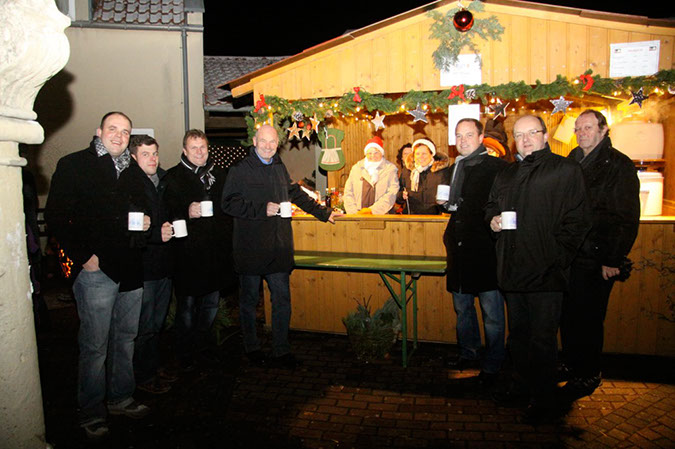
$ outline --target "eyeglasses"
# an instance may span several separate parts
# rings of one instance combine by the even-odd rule
[[[525,135],[530,136],[528,137],[534,138],[538,133],[542,133],[545,131],[541,130],[530,130],[526,132],[513,133],[515,134],[513,135],[515,140],[522,140]]]

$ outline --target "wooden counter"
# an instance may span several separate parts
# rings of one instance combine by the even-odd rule
[[[606,320],[605,351],[619,353],[652,354],[675,356],[675,216],[665,217],[644,217],[641,222],[638,238],[630,255],[635,264],[632,276],[625,283],[617,282],[613,290]],[[303,250],[445,256],[445,249],[441,239],[449,217],[433,216],[349,216],[338,217],[335,225],[320,222],[312,217],[293,217],[295,249]],[[291,325],[292,329],[337,333],[346,333],[341,319],[356,306],[355,300],[370,299],[373,309],[379,308],[388,298],[388,292],[377,274],[365,273],[294,270],[291,276],[292,318]],[[418,281],[419,289],[418,333],[421,340],[456,343],[455,330],[456,318],[452,305],[451,294],[445,290],[445,276],[424,276]],[[265,288],[265,307],[267,323],[270,323],[269,294]]]

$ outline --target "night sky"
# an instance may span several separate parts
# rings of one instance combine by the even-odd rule
[[[240,8],[241,4],[219,0],[205,0],[204,55],[246,56],[288,56],[299,53],[306,49],[342,35],[345,31],[358,29],[429,3],[429,0],[398,0],[384,5],[378,0],[346,0],[330,2],[281,2],[273,9],[254,2],[249,2],[250,8]],[[588,0],[590,1],[538,1],[542,3],[555,4],[586,9],[661,18],[673,16],[672,9],[654,2]]]

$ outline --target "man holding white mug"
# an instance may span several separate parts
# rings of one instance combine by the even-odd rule
[[[495,398],[499,403],[527,406],[527,416],[533,420],[553,419],[559,411],[556,384],[557,333],[559,324],[563,294],[566,289],[570,265],[590,226],[590,218],[581,166],[576,162],[552,153],[547,142],[548,134],[545,122],[539,117],[525,114],[514,123],[513,134],[518,152],[517,161],[498,173],[491,188],[485,216],[496,236],[497,270],[498,284],[506,296],[509,330],[508,346],[514,369],[512,382],[507,392],[495,394]],[[515,217],[515,230],[512,222],[507,226],[504,211],[510,212],[510,222]]]
[[[208,141],[204,131],[193,129],[185,133],[180,162],[165,175],[166,189],[163,202],[168,218],[173,221],[173,232],[172,247],[174,259],[174,285],[177,302],[176,321],[177,342],[176,346],[178,361],[183,370],[193,369],[194,363],[207,348],[210,329],[218,311],[221,291],[229,290],[234,287],[234,274],[232,270],[231,251],[232,220],[218,208],[208,207],[210,202],[220,198],[227,174],[226,169],[219,168],[209,156]]]
[[[460,353],[456,359],[450,362],[450,367],[461,370],[473,366],[480,366],[479,382],[487,388],[493,384],[505,358],[505,326],[504,299],[497,286],[495,248],[491,232],[484,220],[484,210],[493,180],[498,172],[508,165],[506,161],[489,155],[483,143],[483,124],[476,119],[466,118],[459,121],[456,126],[456,147],[459,154],[451,168],[451,184],[449,188],[449,196],[443,207],[452,213],[444,234],[444,242],[447,252],[447,289],[453,295],[453,306],[457,316],[456,333]],[[481,308],[485,339],[485,351],[481,354],[481,338],[475,304],[476,295]]]
[[[271,293],[272,313],[272,363],[287,368],[294,368],[297,362],[291,352],[288,336],[291,314],[289,277],[294,265],[292,228],[290,219],[279,216],[282,202],[292,202],[321,221],[333,223],[338,213],[328,210],[306,194],[297,183],[292,183],[286,168],[277,153],[278,137],[276,129],[269,125],[262,125],[253,139],[254,146],[246,157],[231,168],[222,197],[222,209],[234,218],[233,253],[235,268],[240,278],[240,321],[242,329],[244,349],[249,360],[258,365],[264,365],[267,360],[257,336],[256,321],[256,308],[260,300],[260,287],[262,279],[266,280]]]
[[[143,286],[141,253],[130,248],[129,235],[128,224],[129,200],[119,193],[119,178],[129,165],[131,158],[127,148],[132,128],[131,120],[123,112],[110,112],[104,115],[89,148],[61,158],[53,175],[45,212],[45,218],[49,229],[73,264],[73,289],[80,321],[78,337],[79,354],[78,365],[78,417],[80,425],[88,439],[99,439],[108,435],[107,414],[114,414],[137,418],[145,417],[151,409],[133,400],[135,385],[132,363],[135,338],[137,334]]]

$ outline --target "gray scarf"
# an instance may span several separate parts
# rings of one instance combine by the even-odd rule
[[[461,197],[465,174],[464,169],[469,166],[475,165],[481,161],[480,155],[488,154],[486,148],[481,144],[476,150],[467,156],[460,155],[455,159],[454,168],[451,181],[450,190],[450,196],[448,201],[445,205],[445,208],[450,211],[456,211],[462,201]]]
[[[128,148],[123,151],[123,153],[116,157],[111,156],[116,170],[116,176],[119,178],[121,172],[126,169],[129,165],[130,161],[130,156]],[[94,142],[97,155],[100,157],[110,154],[108,150],[104,145],[99,137],[95,137]]]

